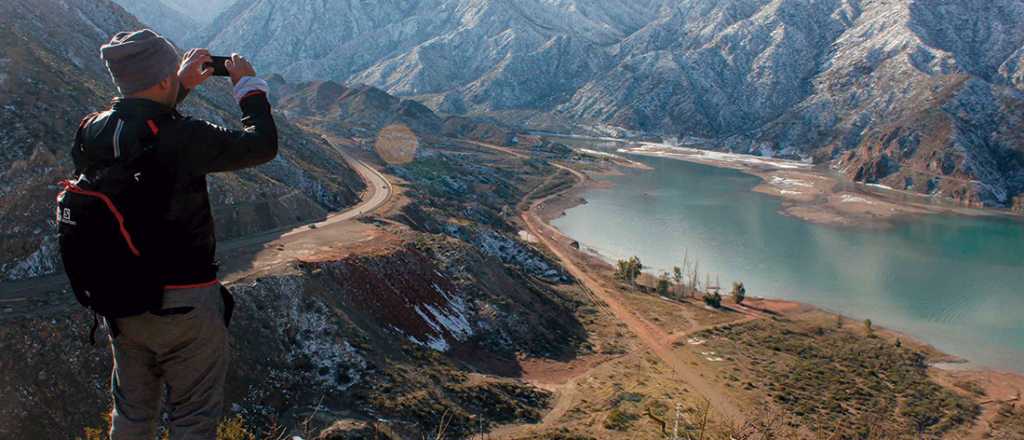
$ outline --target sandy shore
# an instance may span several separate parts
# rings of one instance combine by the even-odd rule
[[[893,220],[903,216],[943,213],[977,216],[1005,216],[1022,217],[1006,211],[969,208],[939,204],[924,196],[877,185],[867,185],[856,183],[832,171],[803,162],[705,150],[651,143],[640,144],[619,149],[620,153],[667,158],[738,170],[761,178],[762,182],[754,191],[781,198],[783,202],[781,213],[812,222],[822,224],[865,227],[886,227],[891,225]]]

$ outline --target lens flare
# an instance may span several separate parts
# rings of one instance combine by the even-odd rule
[[[392,124],[380,130],[375,143],[375,149],[379,157],[387,163],[395,165],[401,165],[409,163],[414,160],[418,146],[418,139],[416,135],[413,131],[403,124]]]

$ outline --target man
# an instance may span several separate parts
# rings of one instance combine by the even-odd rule
[[[154,439],[163,402],[172,439],[215,439],[217,423],[223,411],[225,378],[228,361],[228,320],[233,302],[217,280],[214,227],[207,190],[206,174],[252,167],[272,160],[277,154],[277,133],[267,98],[268,88],[245,59],[235,53],[225,65],[234,86],[234,95],[242,110],[244,130],[232,130],[180,115],[174,107],[213,74],[211,55],[204,49],[192,49],[179,61],[176,49],[156,32],[145,30],[118,33],[99,51],[121,96],[115,99],[110,110],[87,116],[80,127],[73,153],[76,171],[86,177],[136,148],[139,144],[147,144],[157,166],[135,175],[135,179],[149,179],[158,190],[152,191],[152,215],[158,220],[144,251],[158,259],[157,273],[164,288],[161,305],[148,313],[108,320],[114,363],[111,384],[113,403],[110,439]]]

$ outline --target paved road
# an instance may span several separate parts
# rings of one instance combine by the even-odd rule
[[[332,144],[348,163],[361,177],[367,185],[367,190],[360,203],[345,210],[328,215],[326,219],[313,223],[291,225],[245,237],[218,243],[218,253],[230,252],[237,249],[285,238],[295,239],[299,236],[317,234],[322,227],[368,215],[388,201],[393,193],[393,187],[386,177],[369,165],[348,154],[338,147]],[[44,297],[55,292],[61,292],[67,288],[67,280],[64,273],[11,282],[0,283],[0,307],[20,305],[35,299]]]

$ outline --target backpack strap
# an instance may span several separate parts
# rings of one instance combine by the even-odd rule
[[[174,116],[167,114],[158,114],[149,119],[138,119],[129,114],[123,114],[111,109],[101,112],[93,113],[85,117],[79,125],[72,151],[72,156],[75,163],[75,175],[85,174],[90,176],[117,163],[130,163],[151,150],[157,144],[161,122]],[[109,136],[108,151],[87,151],[85,143],[87,134],[97,130],[105,136]],[[101,123],[103,127],[92,127]]]
[[[82,140],[84,129],[94,121],[99,114],[99,112],[94,112],[87,115],[81,120],[75,135],[72,147],[71,155],[76,166],[74,173],[76,176],[81,175],[83,170],[77,169],[77,164],[82,163],[85,152]]]

